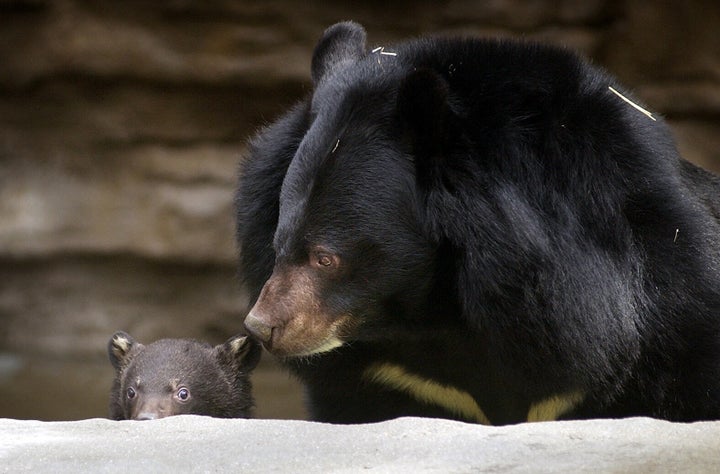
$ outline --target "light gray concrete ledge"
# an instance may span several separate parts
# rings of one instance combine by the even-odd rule
[[[720,472],[720,422],[683,424],[640,418],[621,420],[598,420],[526,424],[502,427],[488,427],[434,419],[404,418],[376,424],[358,425],[335,425],[298,421],[268,420],[225,420],[194,416],[178,416],[150,422],[114,421],[95,419],[72,422],[47,422],[0,419],[0,472],[174,472],[313,472],[533,472]]]

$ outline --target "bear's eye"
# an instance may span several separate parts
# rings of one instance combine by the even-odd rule
[[[310,253],[310,258],[312,266],[325,269],[334,267],[338,265],[339,261],[338,256],[328,251],[323,248],[315,249]]]
[[[177,399],[183,402],[187,401],[190,397],[190,393],[188,389],[184,387],[182,387],[177,391],[176,395]]]
[[[135,398],[136,394],[136,391],[131,387],[130,386],[127,390],[126,395],[127,393],[127,398],[131,400]]]

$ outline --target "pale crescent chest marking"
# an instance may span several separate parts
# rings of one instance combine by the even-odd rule
[[[364,379],[407,394],[419,401],[428,404],[438,406],[469,421],[487,425],[491,425],[490,420],[476,401],[468,392],[452,386],[446,385],[410,372],[400,365],[386,362],[374,364],[365,369],[363,375]],[[526,421],[530,422],[547,421],[553,421],[565,414],[582,402],[584,395],[578,391],[556,395],[532,404],[528,411]]]

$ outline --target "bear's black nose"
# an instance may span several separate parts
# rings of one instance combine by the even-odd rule
[[[247,332],[255,339],[264,344],[269,343],[272,337],[272,332],[273,328],[254,315],[252,311],[251,311],[246,318],[244,322],[244,326]]]

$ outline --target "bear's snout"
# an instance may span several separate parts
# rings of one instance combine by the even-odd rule
[[[269,344],[272,338],[272,334],[273,328],[265,322],[252,311],[245,317],[244,326],[247,332],[258,341],[266,345]]]
[[[133,419],[140,421],[144,421],[153,420],[161,418],[157,413],[149,412],[143,412],[136,415],[138,416]]]
[[[345,334],[344,328],[350,319],[347,314],[338,312],[322,303],[322,299],[318,294],[317,277],[305,267],[287,267],[275,270],[262,289],[257,301],[246,317],[244,323],[247,333],[262,344],[265,348],[276,356],[285,357],[304,356],[332,350],[343,345],[340,334]]]
[[[156,395],[145,395],[135,406],[131,411],[131,419],[141,421],[160,419],[177,414],[173,410],[171,399],[168,397]]]

